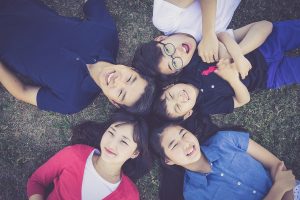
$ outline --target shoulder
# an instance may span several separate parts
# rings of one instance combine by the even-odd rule
[[[75,144],[77,145],[68,146],[62,149],[59,153],[65,155],[65,156],[69,156],[70,159],[80,158],[81,159],[86,159],[89,155],[94,149],[94,148],[87,145],[79,144]]]
[[[215,135],[208,139],[205,143],[205,145],[212,146],[217,146],[222,149],[223,148],[225,148],[229,146],[233,146],[244,149],[245,148],[248,146],[249,138],[249,133],[236,131],[220,131],[215,134]]]

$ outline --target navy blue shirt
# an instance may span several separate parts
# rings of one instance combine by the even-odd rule
[[[210,73],[207,75],[203,75],[203,71],[206,71],[211,66],[215,66],[217,63],[206,63],[202,61],[197,52],[196,51],[190,62],[184,69],[181,73],[180,78],[180,82],[192,84],[199,89],[199,95],[196,104],[194,108],[195,111],[200,111],[205,114],[229,113],[233,112],[234,106],[233,98],[235,94],[232,88],[229,83],[218,76],[214,73]],[[252,52],[246,55],[246,58],[251,62],[252,68],[249,72],[248,76],[242,81],[247,88],[250,92],[258,88],[266,88],[267,72],[267,65],[263,56],[258,49]]]
[[[106,8],[103,0],[88,0],[84,7],[84,11],[86,19],[82,20],[75,18],[60,16],[42,3],[35,0],[1,0],[0,5],[0,27],[2,27],[0,33],[0,60],[7,65],[9,69],[28,78],[42,88],[38,91],[37,98],[37,104],[40,109],[62,113],[74,113],[79,111],[91,103],[101,90],[96,84],[89,74],[86,64],[91,64],[100,61],[105,61],[114,63],[117,55],[118,47],[118,36],[116,26],[112,18]]]
[[[206,174],[186,170],[184,184],[184,198],[187,200],[230,200],[261,200],[266,196],[272,186],[272,180],[269,172],[263,166],[263,165],[252,157],[246,152],[249,144],[249,135],[246,133],[231,131],[222,131],[213,136],[200,147],[202,152],[211,164],[212,171],[210,173]]]

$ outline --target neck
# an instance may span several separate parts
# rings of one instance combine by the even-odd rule
[[[102,156],[95,156],[97,155],[93,156],[93,164],[98,174],[103,178],[109,182],[113,183],[117,183],[121,178],[121,169],[122,165],[109,163],[105,161],[100,157]]]
[[[107,67],[113,65],[113,64],[106,62],[101,61],[93,64],[87,64],[87,68],[90,74],[90,75],[95,82],[97,83],[97,78],[98,80],[99,75],[105,67]]]
[[[203,173],[207,173],[211,172],[211,166],[209,162],[206,158],[202,152],[200,159],[195,162],[186,166],[183,167],[191,171]]]

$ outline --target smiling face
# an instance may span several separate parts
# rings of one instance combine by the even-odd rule
[[[104,94],[113,104],[118,105],[124,105],[130,107],[134,105],[139,99],[142,95],[148,83],[134,70],[132,68],[122,65],[111,65],[104,67],[98,77],[98,83]]]
[[[160,73],[167,75],[175,74],[177,72],[183,69],[190,61],[195,51],[197,46],[196,42],[194,38],[186,34],[179,33],[174,35],[166,36],[160,36],[155,39],[155,40],[159,42],[157,45],[161,50],[163,55],[159,63],[158,69]]]
[[[185,129],[180,126],[176,125],[172,125],[167,127],[166,127],[161,134],[161,145],[167,158],[166,159],[166,164],[172,165],[174,164],[185,167],[185,168],[190,165],[197,162],[200,158],[202,154],[201,155],[200,147],[199,143],[196,137],[191,133]]]
[[[187,84],[180,83],[171,86],[166,89],[163,93],[161,97],[161,101],[164,101],[166,105],[165,106],[167,115],[169,118],[173,118],[184,117],[185,120],[188,117],[192,114],[193,107],[195,106],[196,101],[199,91],[194,86]]]
[[[133,135],[134,127],[132,124],[121,122],[117,122],[115,123],[114,123],[107,129],[102,137],[100,144],[101,154],[101,159],[102,159],[107,162],[113,163],[117,163],[121,164],[125,163],[128,159],[137,157],[139,153],[137,150],[137,144],[133,139]]]

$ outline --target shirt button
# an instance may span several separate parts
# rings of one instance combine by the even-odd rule
[[[237,185],[241,185],[241,182],[239,181],[238,180]]]
[[[251,193],[256,194],[256,190],[252,190],[254,191]]]
[[[199,90],[202,92],[205,90],[201,89]]]
[[[224,176],[224,173],[219,174],[222,176]]]
[[[211,84],[211,88],[214,88],[216,86],[212,85]]]
[[[81,59],[78,57],[75,59],[78,61]]]

